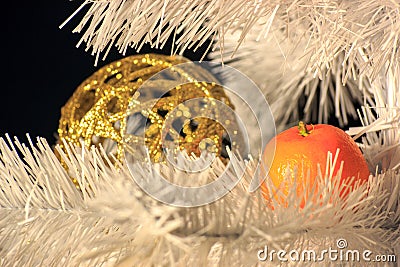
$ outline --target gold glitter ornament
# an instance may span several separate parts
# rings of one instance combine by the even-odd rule
[[[217,120],[223,117],[226,123],[235,123],[235,118],[230,114],[215,114],[215,120],[204,117],[193,117],[193,112],[203,114],[209,106],[214,105],[218,100],[233,110],[233,106],[221,86],[214,83],[199,82],[188,72],[179,68],[178,64],[191,62],[184,57],[148,54],[131,56],[111,63],[101,68],[83,82],[77,89],[62,109],[58,132],[60,140],[64,138],[67,142],[77,145],[83,144],[88,147],[94,145],[113,147],[113,153],[117,160],[122,160],[124,156],[124,149],[130,144],[143,142],[148,149],[150,157],[155,163],[164,160],[164,144],[171,143],[181,150],[185,149],[189,155],[193,153],[198,156],[203,148],[213,152],[225,162],[227,156],[224,148],[230,141],[223,126]],[[129,130],[130,126],[129,117],[137,113],[147,119],[143,135],[136,134]],[[192,71],[201,72],[201,77],[206,77],[206,80],[216,80],[209,72],[203,69],[194,67]],[[149,79],[154,75],[168,68],[172,70],[168,75],[159,79]],[[193,99],[202,99],[201,104],[190,108],[184,102]],[[173,86],[166,94],[160,95],[158,88],[165,88],[172,84],[176,84],[176,81],[181,81],[178,86]],[[171,125],[166,125],[166,121],[172,121]],[[167,133],[163,138],[162,133]]]

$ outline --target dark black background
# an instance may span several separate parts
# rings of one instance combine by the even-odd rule
[[[2,82],[0,106],[0,136],[4,136],[6,132],[11,136],[16,136],[23,141],[27,141],[25,136],[27,132],[32,138],[39,137],[44,137],[52,144],[55,140],[61,108],[66,102],[79,84],[100,67],[105,64],[123,57],[114,47],[105,61],[99,61],[98,65],[94,67],[95,57],[85,50],[85,42],[79,48],[75,47],[82,35],[71,32],[79,23],[86,10],[82,11],[63,28],[59,29],[60,25],[78,8],[83,1],[54,0],[56,1],[27,1],[23,3],[19,1],[9,1],[1,19],[3,27],[2,49],[3,59]],[[207,44],[196,52],[189,51],[183,55],[193,60],[199,60],[205,51]],[[172,47],[168,45],[162,50],[158,50],[145,46],[139,53],[155,52],[169,55]],[[130,49],[126,55],[137,54],[136,50]]]

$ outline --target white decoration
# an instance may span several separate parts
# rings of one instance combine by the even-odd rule
[[[322,181],[315,189],[324,194],[317,204],[310,202],[302,209],[297,208],[301,200],[296,197],[296,187],[292,188],[288,196],[290,207],[279,206],[276,202],[273,210],[268,208],[259,190],[252,194],[247,191],[249,179],[252,173],[252,167],[248,168],[245,176],[232,192],[216,202],[196,208],[178,208],[163,204],[146,195],[135,183],[133,177],[147,177],[153,173],[148,165],[138,164],[131,175],[125,165],[114,167],[108,162],[104,150],[75,148],[67,146],[68,154],[57,148],[61,163],[45,140],[39,139],[36,146],[27,147],[16,141],[0,139],[0,184],[0,252],[2,265],[44,266],[94,266],[101,265],[110,266],[195,265],[244,266],[261,264],[256,253],[267,245],[271,249],[314,249],[319,251],[335,244],[339,238],[345,238],[350,248],[362,250],[369,249],[376,254],[392,255],[399,235],[400,207],[400,174],[390,171],[370,177],[368,196],[365,195],[366,185],[361,186],[350,194],[346,205],[338,196],[333,177]],[[182,180],[184,174],[166,166],[161,166],[173,181]],[[81,189],[77,190],[71,178],[75,178]],[[210,170],[206,178],[211,181],[214,176]],[[245,162],[234,160],[239,169]]]

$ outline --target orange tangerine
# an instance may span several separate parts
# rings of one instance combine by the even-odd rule
[[[335,157],[337,149],[340,149],[337,158],[332,177],[336,176],[342,161],[343,163],[342,174],[339,183],[346,185],[340,193],[340,197],[345,197],[354,186],[357,181],[363,183],[367,181],[370,173],[366,161],[357,145],[351,137],[342,130],[334,126],[325,124],[309,125],[300,122],[299,125],[288,129],[275,136],[267,145],[263,154],[263,161],[266,166],[270,166],[267,178],[271,181],[274,186],[280,193],[275,192],[269,193],[265,182],[260,186],[267,201],[270,200],[270,195],[274,196],[278,203],[287,206],[287,201],[284,197],[288,195],[289,190],[296,184],[296,192],[299,197],[302,197],[300,207],[303,208],[309,196],[310,187],[320,180],[317,179],[318,173],[318,163],[324,177],[327,161],[327,155],[329,150],[332,154],[332,161]],[[294,173],[295,167],[297,172],[296,179]],[[262,171],[261,175],[265,176],[266,171]],[[290,170],[290,174],[286,173]],[[315,199],[316,195],[312,197]]]

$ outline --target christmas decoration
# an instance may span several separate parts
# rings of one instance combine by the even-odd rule
[[[88,49],[92,48],[97,61],[101,52],[105,52],[105,57],[110,48],[115,45],[123,55],[130,46],[139,50],[146,42],[155,47],[163,47],[170,36],[174,36],[174,52],[195,49],[209,39],[216,41],[215,46],[224,49],[228,43],[227,51],[238,52],[242,44],[246,42],[247,33],[256,32],[255,39],[263,46],[263,41],[277,30],[281,31],[294,42],[292,48],[299,46],[309,61],[308,65],[311,72],[324,78],[324,69],[332,69],[333,60],[343,52],[345,53],[342,69],[344,74],[341,81],[345,82],[348,78],[360,72],[374,79],[388,60],[398,59],[397,45],[399,41],[397,37],[399,33],[398,3],[391,1],[328,1],[316,4],[312,1],[263,1],[245,2],[238,0],[227,2],[218,0],[210,1],[196,1],[176,0],[165,2],[117,0],[112,2],[107,2],[86,0],[60,27],[62,27],[80,11],[88,7],[86,15],[73,32],[84,32],[79,44],[86,42]],[[232,33],[238,33],[231,42],[226,42],[225,37]],[[306,41],[304,45],[297,42],[304,37]],[[257,58],[257,55],[249,53],[250,58]],[[240,49],[246,53],[251,51]],[[259,68],[259,73],[264,68]]]
[[[351,122],[358,119],[357,106],[365,104],[372,105],[373,101],[368,78],[358,77],[354,72],[344,73],[342,66],[345,58],[345,53],[339,53],[337,57],[328,63],[332,65],[329,67],[323,66],[318,70],[322,73],[317,78],[315,73],[308,69],[307,65],[310,61],[309,55],[306,55],[304,50],[308,44],[308,40],[305,36],[297,37],[298,32],[294,32],[294,37],[288,39],[285,33],[277,30],[265,40],[256,41],[261,26],[256,27],[247,34],[247,41],[241,44],[242,48],[235,52],[235,56],[231,61],[230,56],[236,48],[236,40],[238,34],[228,34],[224,37],[225,45],[223,51],[218,51],[219,47],[209,56],[216,62],[221,61],[221,54],[224,61],[250,77],[265,94],[270,104],[277,122],[278,129],[281,131],[295,125],[299,119],[320,123],[327,123],[334,118],[342,128]],[[255,66],[252,58],[263,57],[268,54],[268,60],[261,61]],[[225,76],[224,80],[234,81],[235,77]],[[354,66],[355,70],[359,70],[358,66]],[[281,109],[283,105],[287,109]]]
[[[334,126],[321,124],[307,126],[302,120],[297,127],[293,127],[277,135],[276,138],[268,143],[264,152],[264,161],[268,162],[271,167],[263,173],[273,183],[277,190],[270,192],[266,186],[263,186],[266,199],[276,198],[282,205],[287,205],[287,201],[285,197],[290,189],[296,184],[298,197],[303,198],[300,207],[303,208],[309,198],[314,201],[322,193],[317,191],[313,188],[316,182],[323,182],[325,177],[337,177],[340,169],[341,179],[332,183],[345,184],[344,192],[340,192],[340,196],[344,197],[360,183],[367,182],[370,173],[366,162],[356,143],[342,130]],[[336,166],[336,169],[330,168],[331,174],[325,173],[324,175],[321,170],[325,170],[327,165]],[[320,181],[315,178],[321,177]]]
[[[341,127],[345,127],[350,121],[358,119],[357,106],[374,106],[373,92],[370,84],[382,73],[395,65],[399,56],[396,48],[399,44],[399,20],[397,19],[399,7],[398,3],[379,1],[328,1],[316,4],[311,1],[288,3],[284,1],[273,2],[261,1],[263,17],[247,13],[237,24],[244,23],[246,17],[253,25],[240,26],[230,31],[223,29],[224,33],[213,46],[214,52],[209,56],[215,61],[223,61],[248,75],[265,93],[275,116],[279,131],[294,125],[299,119],[321,123],[328,123],[333,116]],[[265,58],[269,60],[261,60],[254,64],[254,58]],[[224,77],[229,80],[235,77]],[[288,107],[282,110],[282,106]]]
[[[226,166],[219,156],[198,180],[188,179],[190,171],[202,168],[202,162],[194,160],[185,173],[178,170],[187,163],[180,157],[174,167],[163,163],[131,162],[129,168],[124,161],[111,162],[110,154],[118,156],[118,142],[124,139],[121,127],[108,117],[108,109],[100,105],[106,117],[94,116],[109,125],[72,128],[91,130],[79,140],[68,136],[69,129],[61,127],[63,137],[55,148],[42,139],[23,144],[6,136],[0,140],[0,266],[249,266],[266,265],[362,265],[380,263],[390,266],[399,261],[400,251],[400,80],[399,54],[400,6],[396,1],[222,1],[182,0],[160,1],[96,1],[86,0],[78,11],[86,9],[87,13],[74,31],[84,31],[80,43],[86,43],[86,50],[92,49],[96,65],[102,52],[105,58],[114,44],[124,56],[131,47],[139,51],[146,43],[155,49],[163,47],[171,36],[173,44],[172,54],[193,50],[208,41],[211,59],[234,67],[246,74],[258,85],[271,105],[279,132],[293,125],[300,119],[313,123],[327,123],[333,116],[359,146],[371,172],[368,182],[357,184],[344,199],[339,194],[347,185],[333,182],[347,178],[333,154],[326,156],[333,161],[321,169],[320,181],[313,189],[322,194],[314,201],[303,202],[298,196],[298,184],[288,188],[285,206],[272,202],[274,209],[267,208],[261,189],[251,193],[248,189],[253,177],[257,177],[256,163],[251,154],[244,159],[232,153],[228,164],[233,170],[225,173],[232,181],[245,172],[235,188],[223,197],[206,205],[188,208],[172,206],[155,200],[138,186],[137,180],[155,178],[157,171],[168,174],[171,183],[185,182],[185,186],[200,186],[214,181]],[[107,82],[100,90],[121,96],[115,100],[97,94],[98,100],[110,101],[112,109],[119,108],[126,99],[119,93],[131,91],[122,86],[115,90]],[[234,75],[221,75],[223,80],[241,84]],[[168,194],[167,189],[155,183],[154,187],[161,194]],[[256,115],[264,112],[255,100],[253,105]],[[299,179],[299,172],[294,168],[286,175]],[[77,116],[71,114],[71,121],[84,118],[86,111]],[[265,182],[269,192],[275,187],[268,178]],[[357,119],[357,125],[348,125],[350,118]],[[328,252],[336,251],[336,258],[326,256]],[[231,100],[238,114],[243,111]],[[70,178],[75,176],[79,191]],[[102,138],[92,140],[101,131]],[[83,97],[78,102],[86,105]],[[93,142],[101,145],[88,147]],[[248,119],[244,113],[240,119]],[[79,146],[82,140],[87,146]]]
[[[44,139],[38,139],[36,144],[29,147],[7,137],[0,140],[1,158],[1,180],[0,203],[3,211],[0,216],[2,264],[6,266],[15,264],[32,266],[43,265],[52,266],[69,265],[96,266],[100,265],[109,266],[187,265],[225,265],[245,266],[268,263],[259,261],[256,253],[267,245],[270,249],[301,250],[314,250],[318,253],[325,249],[338,249],[335,242],[342,237],[348,241],[348,250],[371,250],[376,255],[393,255],[397,253],[393,249],[399,240],[398,225],[400,218],[398,207],[398,186],[399,173],[390,171],[376,175],[375,179],[370,179],[368,197],[362,197],[367,185],[362,186],[349,193],[347,201],[343,202],[333,190],[326,190],[325,185],[318,185],[316,189],[325,192],[315,210],[312,202],[299,211],[297,201],[285,207],[277,205],[274,211],[267,209],[259,190],[253,195],[246,189],[253,167],[251,166],[239,185],[222,199],[209,205],[193,208],[177,208],[159,202],[144,193],[133,180],[133,176],[142,177],[154,175],[154,171],[147,165],[136,164],[133,172],[108,164],[104,149],[71,147],[65,143],[66,153],[60,147],[56,149],[69,167],[67,171],[57,158],[49,144]],[[167,168],[171,173],[172,183],[187,176]],[[77,191],[69,176],[76,177],[82,191]],[[288,199],[297,200],[296,189],[294,186],[288,195]],[[215,179],[211,169],[203,176],[206,181]],[[238,169],[244,166],[242,161],[232,159],[231,163]],[[314,264],[330,264],[329,258]],[[335,200],[334,205],[326,205],[331,199]],[[274,265],[280,264],[275,257]],[[204,181],[191,181],[198,184]]]
[[[102,144],[108,151],[113,152],[118,160],[123,160],[124,149],[130,144],[144,141],[150,150],[150,158],[157,162],[163,160],[163,148],[162,132],[166,119],[173,120],[172,125],[167,129],[169,142],[177,141],[181,149],[185,149],[189,155],[193,153],[199,157],[199,146],[201,141],[206,138],[210,138],[214,146],[213,152],[222,157],[223,150],[224,129],[220,124],[209,119],[199,117],[191,120],[192,114],[184,102],[190,99],[201,98],[208,100],[214,99],[222,101],[227,105],[233,108],[222,87],[218,85],[198,82],[194,77],[200,74],[188,73],[176,65],[169,73],[169,77],[151,78],[157,73],[180,63],[189,62],[186,58],[150,54],[152,55],[140,55],[128,57],[104,66],[91,76],[78,87],[73,95],[63,108],[58,132],[60,139],[64,139],[73,144],[78,145],[82,142],[87,146]],[[137,114],[147,119],[145,133],[141,134],[138,128]],[[191,71],[210,77],[212,75],[200,67]],[[162,88],[172,86],[174,80],[179,81],[184,85],[173,86],[163,93]],[[179,108],[181,112],[171,113],[175,108]],[[225,117],[229,121],[234,124],[234,118]],[[202,107],[198,106],[194,108],[199,112]],[[230,145],[226,139],[224,145]],[[146,83],[150,77],[151,81]]]

